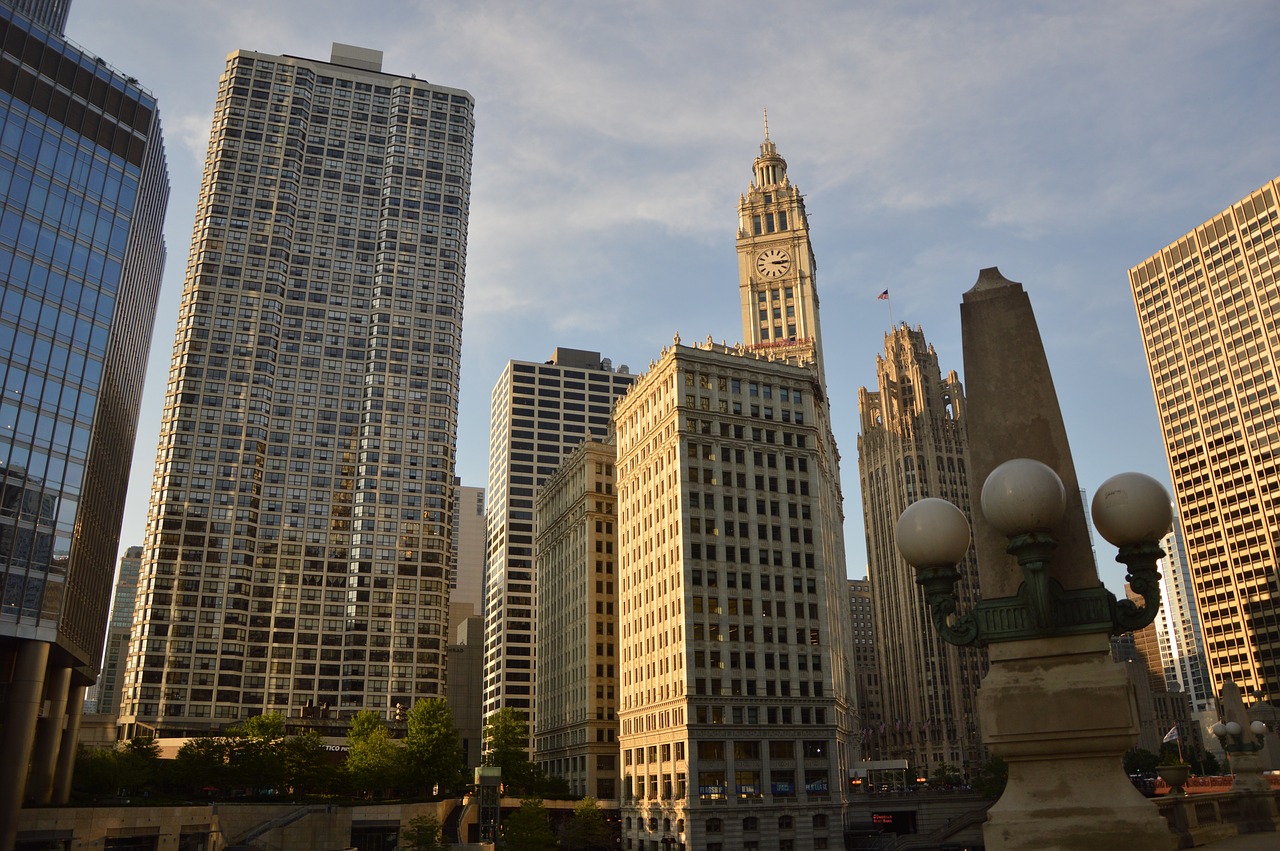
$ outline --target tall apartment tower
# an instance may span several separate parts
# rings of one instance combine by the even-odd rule
[[[535,633],[534,512],[538,488],[576,447],[588,440],[607,437],[613,404],[635,380],[624,365],[614,371],[611,361],[592,351],[557,348],[545,363],[509,361],[491,394],[490,444],[487,519],[487,551],[484,583],[485,603],[485,654],[484,711],[486,717],[502,708],[515,708],[530,716],[533,708]]]
[[[539,668],[534,717],[534,759],[548,776],[564,778],[574,796],[589,795],[609,802],[618,796],[617,643],[617,613],[615,445],[593,441],[583,444],[542,484],[537,501],[536,568],[536,652]]]
[[[1161,591],[1163,604],[1155,622],[1166,684],[1172,691],[1175,685],[1190,696],[1192,712],[1204,712],[1216,706],[1207,671],[1203,634],[1193,592],[1193,585],[1180,529],[1175,521],[1174,527],[1160,543],[1166,555],[1161,564]]]
[[[299,713],[305,706],[328,706],[339,716],[442,694],[447,634],[448,576],[473,115],[473,99],[466,92],[382,71],[380,51],[335,44],[330,62],[244,51],[230,54],[220,84],[185,282],[162,423],[140,581],[149,594],[137,611],[123,698],[122,726],[169,735],[200,733],[264,712]]]
[[[849,777],[857,756],[849,597],[845,569],[838,459],[822,384],[814,266],[800,195],[786,178],[785,164],[766,134],[751,189],[740,205],[738,240],[745,343],[732,347],[707,343],[669,346],[616,408],[619,553],[620,741],[622,757],[623,849],[804,849],[840,846]],[[778,307],[782,331],[775,334],[773,308]]]
[[[850,599],[854,680],[856,687],[856,720],[863,759],[880,759],[880,727],[883,722],[883,711],[879,685],[879,666],[875,643],[874,618],[870,579],[850,579],[848,583]]]
[[[930,773],[945,762],[970,774],[981,761],[980,742],[976,729],[976,692],[987,665],[983,651],[949,645],[933,629],[922,591],[915,581],[915,570],[899,556],[894,538],[899,515],[911,504],[924,497],[941,497],[970,513],[964,390],[954,369],[943,378],[935,351],[918,328],[912,329],[903,324],[885,336],[885,355],[876,357],[877,390],[860,389],[858,398],[861,426],[858,448],[875,638],[880,670],[879,682],[884,716],[883,735],[876,729],[880,754],[886,758],[908,758],[913,767]],[[972,549],[960,567],[962,578],[957,589],[963,611],[977,602],[977,563]]]
[[[455,480],[453,507],[453,537],[450,558],[450,623],[451,631],[465,617],[483,615],[483,577],[485,554],[485,493],[483,488],[462,485],[460,480]]]
[[[165,257],[162,227],[168,196],[168,182],[156,100],[134,80],[4,6],[0,8],[0,373],[5,387],[0,412],[0,742],[7,769],[0,773],[0,847],[12,847],[17,811],[25,797],[40,803],[66,800],[85,693],[98,674],[149,344]]]
[[[120,705],[121,681],[128,650],[137,592],[142,553],[142,547],[129,547],[119,561],[99,680],[90,691],[95,703],[91,708],[86,699],[86,712],[118,716]]]
[[[1129,270],[1129,279],[1139,320],[1175,494],[1176,507],[1205,640],[1212,692],[1218,693],[1227,678],[1236,682],[1245,694],[1256,692],[1280,701],[1280,606],[1276,606],[1275,555],[1280,549],[1280,428],[1278,421],[1280,338],[1274,317],[1280,310],[1280,287],[1270,259],[1280,248],[1280,180],[1273,180]]]

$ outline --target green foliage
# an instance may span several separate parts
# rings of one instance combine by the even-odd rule
[[[315,730],[309,730],[304,733],[287,738],[279,745],[289,784],[297,794],[303,794],[333,791],[337,784],[337,773],[330,761],[321,736]]]
[[[1141,774],[1148,775],[1154,772],[1159,761],[1157,754],[1140,748],[1135,748],[1125,752],[1124,758],[1124,769],[1128,775]]]
[[[377,730],[387,731],[387,724],[380,714],[372,710],[363,710],[354,717],[348,729],[347,739],[352,743],[360,742],[376,734]]]
[[[228,751],[227,740],[221,736],[189,739],[180,749],[170,770],[170,779],[174,785],[198,792],[208,789],[225,790],[231,785],[231,773],[228,767]]]
[[[1002,758],[995,756],[981,767],[971,781],[972,788],[979,793],[990,798],[997,798],[1002,795],[1008,780],[1008,765]]]
[[[118,752],[104,749],[90,749],[81,745],[77,753],[73,779],[73,788],[77,793],[91,797],[118,794],[127,781],[127,776]]]
[[[404,773],[404,751],[392,738],[385,724],[359,730],[361,738],[355,739],[349,730],[349,749],[345,765],[346,772],[353,788],[358,792],[377,795],[384,794],[402,785]]]
[[[158,742],[152,737],[140,736],[127,741],[122,748],[115,753],[115,759],[121,773],[119,787],[126,792],[138,791],[157,782],[160,769],[160,751]]]
[[[1187,764],[1182,755],[1176,742],[1170,742],[1161,744],[1159,759],[1159,765],[1170,765]]]
[[[437,784],[441,793],[450,792],[460,787],[462,780],[463,759],[461,741],[450,709],[445,700],[437,698],[430,700],[419,699],[409,713],[407,720],[407,734],[404,742],[406,754],[406,779],[408,783],[423,789],[430,795]]]
[[[1198,775],[1211,776],[1222,773],[1222,769],[1217,758],[1213,753],[1206,750],[1197,755],[1193,756],[1191,761],[1194,772]]]
[[[243,723],[227,731],[233,736],[267,742],[277,742],[285,737],[285,717],[279,713],[270,713],[246,718]]]
[[[502,827],[501,839],[497,847],[503,851],[556,851],[557,845],[555,836],[551,828],[543,802],[539,799],[528,798],[522,801],[521,807],[506,820]]]
[[[932,784],[942,786],[950,785],[957,786],[963,782],[963,778],[958,768],[951,764],[942,761],[934,770],[929,779]]]
[[[442,841],[442,828],[440,822],[431,815],[422,815],[414,818],[409,822],[409,826],[401,832],[400,839],[401,847],[413,851],[448,851],[448,845]]]
[[[499,710],[489,717],[484,729],[486,749],[484,764],[501,767],[503,786],[518,793],[527,793],[536,786],[540,774],[535,766],[528,760],[528,725],[523,715],[516,709],[509,707]]]
[[[604,815],[593,798],[585,797],[574,809],[570,819],[560,837],[561,848],[570,851],[606,851],[614,846],[613,839]]]

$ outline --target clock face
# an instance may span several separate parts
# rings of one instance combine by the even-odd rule
[[[784,275],[790,268],[790,257],[786,251],[778,248],[770,248],[760,253],[756,260],[756,270],[763,278],[775,278]]]

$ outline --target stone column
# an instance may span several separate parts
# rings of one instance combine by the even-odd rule
[[[75,764],[79,743],[79,734],[87,686],[71,686],[67,704],[66,719],[59,748],[54,783],[52,801],[53,805],[66,805],[69,801]]]
[[[46,673],[45,694],[49,704],[47,713],[37,721],[30,771],[28,779],[26,799],[37,806],[48,805],[51,801],[59,746],[61,742],[71,675],[70,667],[55,666]]]
[[[982,738],[992,753],[1007,761],[1010,775],[1004,795],[990,811],[983,830],[988,851],[1145,851],[1177,848],[1177,841],[1156,808],[1133,787],[1123,769],[1123,753],[1136,742],[1139,729],[1136,704],[1124,669],[1109,658],[1109,624],[1057,635],[1051,626],[1033,636],[989,643],[990,669],[977,695]],[[970,442],[973,530],[983,601],[1015,597],[1023,580],[1022,570],[1006,549],[1009,541],[982,516],[980,494],[988,474],[1001,463],[1016,458],[1031,458],[1052,467],[1064,484],[1067,506],[1063,520],[1050,532],[1057,545],[1047,564],[1050,581],[1066,592],[1100,588],[1067,435],[1030,300],[1020,284],[1007,280],[994,268],[982,270],[975,286],[965,294],[961,314]]]
[[[50,647],[48,642],[29,640],[19,646],[13,677],[5,695],[5,709],[0,740],[0,749],[6,768],[0,771],[0,851],[12,849],[16,840],[18,815],[22,807],[24,790],[34,742],[36,723],[43,697],[44,682]]]

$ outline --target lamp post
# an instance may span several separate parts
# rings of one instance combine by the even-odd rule
[[[898,522],[898,546],[905,560],[914,565],[934,627],[948,643],[986,647],[990,666],[977,695],[977,714],[984,745],[1009,765],[1008,784],[982,827],[988,851],[1105,851],[1109,849],[1172,849],[1177,841],[1154,805],[1134,789],[1123,769],[1122,755],[1136,742],[1139,729],[1136,703],[1125,670],[1110,658],[1110,636],[1152,623],[1159,608],[1158,541],[1171,525],[1169,498],[1157,481],[1135,473],[1113,477],[1101,487],[1092,507],[1096,529],[1116,546],[1140,603],[1116,599],[1100,582],[1065,427],[1033,311],[1022,285],[984,268],[961,306],[970,454],[968,468],[973,507],[972,528],[961,510],[940,500],[922,500],[908,507]],[[972,535],[982,600],[961,612],[954,586]]]
[[[1254,735],[1253,740],[1247,742],[1242,725],[1234,721],[1222,722],[1215,723],[1210,730],[1214,736],[1218,738],[1224,749],[1228,754],[1246,753],[1255,753],[1260,751],[1266,746],[1261,739],[1268,731],[1265,723],[1261,721],[1254,721],[1249,725],[1249,729]]]
[[[981,600],[970,613],[959,613],[954,585],[961,577],[956,565],[966,556],[971,534],[964,513],[950,502],[936,498],[921,499],[904,510],[897,527],[897,544],[905,560],[917,569],[917,583],[922,587],[934,626],[945,641],[958,645],[986,645],[997,642],[1099,632],[1119,634],[1139,629],[1153,622],[1160,605],[1158,561],[1164,554],[1157,543],[1172,523],[1168,494],[1156,480],[1139,473],[1125,473],[1110,478],[1099,488],[1091,510],[1098,533],[1120,549],[1116,559],[1128,567],[1127,583],[1144,599],[1141,607],[1129,599],[1119,600],[1102,586],[1067,591],[1048,575],[1049,557],[1057,545],[1052,532],[1066,511],[1065,489],[1059,476],[1045,463],[1020,457],[1001,464],[985,480],[980,501],[986,521],[1008,539],[1007,552],[1015,557],[1022,572],[1022,582],[1016,597]]]

